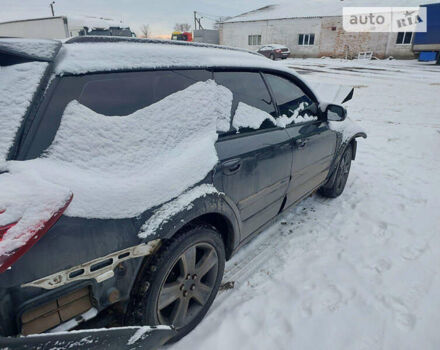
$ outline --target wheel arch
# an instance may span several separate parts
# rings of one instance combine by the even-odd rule
[[[339,146],[335,152],[335,155],[331,166],[329,171],[328,178],[327,182],[325,183],[324,187],[331,187],[336,179],[336,170],[338,166],[339,162],[347,147],[352,147],[352,160],[355,160],[357,149],[357,138],[367,138],[367,134],[363,132],[359,132],[354,134],[349,138],[339,144]]]
[[[209,224],[216,228],[222,236],[225,245],[226,257],[227,261],[231,257],[234,250],[239,244],[241,227],[238,210],[230,199],[228,199],[224,193],[215,192],[198,198],[192,201],[182,209],[161,221],[157,226],[153,235],[148,235],[143,239],[147,241],[158,238],[164,240],[170,239],[189,227],[201,224]]]

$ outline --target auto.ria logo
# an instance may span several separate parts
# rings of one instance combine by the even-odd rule
[[[350,32],[427,32],[427,12],[425,7],[343,7],[343,27],[345,31]]]

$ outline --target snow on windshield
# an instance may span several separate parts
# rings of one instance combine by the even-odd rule
[[[96,113],[76,101],[72,101],[66,108],[59,128],[52,144],[41,158],[23,162],[8,162],[8,168],[11,173],[28,174],[30,169],[45,180],[73,191],[74,197],[65,214],[71,216],[94,218],[124,218],[136,216],[150,208],[170,200],[205,178],[218,161],[215,145],[218,136],[217,130],[229,129],[229,121],[232,102],[232,93],[227,89],[211,81],[195,83],[184,90],[175,93],[154,104],[123,117],[110,117]]]
[[[0,162],[5,160],[11,147],[18,129],[26,112],[29,107],[34,94],[48,64],[40,62],[32,62],[3,67],[4,66],[0,66]]]

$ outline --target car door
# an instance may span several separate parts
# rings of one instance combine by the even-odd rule
[[[223,191],[233,200],[238,208],[242,222],[242,239],[256,230],[279,213],[289,183],[291,167],[291,147],[289,143],[289,136],[285,129],[276,127],[273,122],[277,116],[276,109],[262,77],[259,72],[240,72],[221,71],[213,73],[217,83],[226,87],[233,92],[233,99],[231,131],[220,136],[216,146],[219,159]]]
[[[286,207],[296,202],[320,186],[326,178],[334,155],[336,144],[336,133],[329,129],[328,122],[320,120],[317,115],[317,101],[304,84],[289,77],[266,73],[263,76],[270,87],[281,117],[286,123],[286,130],[289,136],[293,150],[293,159],[291,173],[291,179],[287,194]]]

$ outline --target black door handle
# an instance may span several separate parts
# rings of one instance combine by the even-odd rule
[[[240,169],[241,165],[241,159],[234,159],[227,161],[222,164],[223,172],[228,175],[230,175],[236,172]]]

